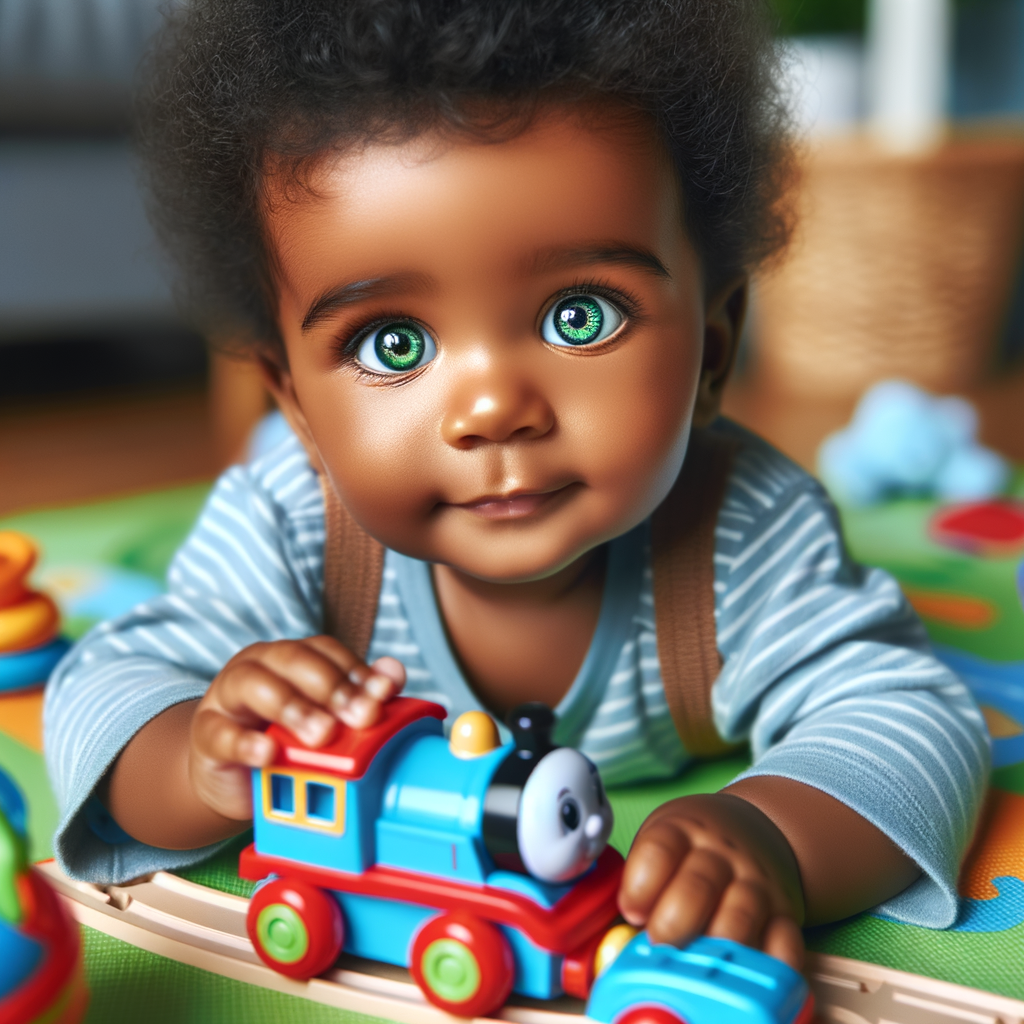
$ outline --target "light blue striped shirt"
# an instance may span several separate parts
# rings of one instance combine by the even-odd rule
[[[769,445],[726,420],[715,426],[741,441],[715,531],[715,616],[723,669],[711,693],[715,724],[726,741],[750,741],[754,764],[747,774],[782,776],[812,785],[847,804],[886,833],[924,869],[920,880],[880,908],[898,920],[944,928],[957,916],[957,871],[978,815],[989,765],[989,745],[981,715],[964,685],[930,654],[923,629],[891,577],[859,566],[846,555],[835,510],[817,482]],[[321,630],[324,510],[319,481],[297,441],[291,436],[266,457],[228,471],[217,484],[195,529],[171,564],[167,593],[92,631],[60,664],[47,691],[45,718],[47,759],[63,813],[54,848],[64,868],[78,877],[115,882],[161,867],[185,866],[211,851],[158,851],[126,838],[105,822],[92,792],[105,771],[138,729],[167,706],[202,695],[223,664],[238,650],[255,642],[308,636]],[[557,709],[556,739],[585,751],[610,785],[675,776],[690,759],[675,731],[665,699],[657,653],[648,522],[611,542],[599,623],[582,667]],[[426,564],[389,550],[369,657],[393,655],[407,665],[407,693],[441,702],[453,717],[480,705],[449,647]]]

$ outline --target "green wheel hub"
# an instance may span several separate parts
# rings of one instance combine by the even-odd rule
[[[309,934],[303,920],[293,908],[283,903],[267,905],[258,915],[256,930],[262,949],[272,958],[280,963],[289,964],[298,962],[305,956],[309,947]]]
[[[422,955],[421,966],[423,977],[436,995],[447,1002],[460,1004],[474,996],[479,988],[481,979],[480,969],[475,956],[464,944],[454,939],[445,938],[436,940],[427,947]]]

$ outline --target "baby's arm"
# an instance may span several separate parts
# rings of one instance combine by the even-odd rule
[[[750,741],[754,766],[720,795],[688,798],[659,808],[644,826],[630,856],[622,902],[629,915],[676,939],[694,933],[704,921],[716,935],[731,918],[735,935],[745,927],[752,936],[779,914],[806,923],[824,923],[882,903],[884,913],[916,925],[943,928],[953,924],[958,908],[956,877],[981,807],[989,761],[984,722],[966,687],[929,652],[926,636],[894,580],[879,571],[859,568],[847,557],[836,512],[816,482],[765,446],[747,436],[720,515],[715,558],[716,626],[723,668],[711,694],[716,726],[728,742]],[[688,886],[706,893],[687,911],[679,895]],[[760,859],[769,882],[760,881],[748,858]],[[671,880],[688,873],[691,859],[699,874],[678,886]],[[745,895],[741,912],[733,913],[734,890]],[[792,893],[799,884],[804,905]],[[773,925],[763,934],[771,945]]]
[[[680,945],[703,932],[760,947],[799,969],[804,946],[799,925],[837,920],[873,906],[901,891],[919,875],[919,868],[888,837],[848,807],[819,790],[788,779],[762,776],[741,780],[720,793],[685,797],[663,804],[644,823],[629,854],[620,895],[620,907],[629,923],[646,927],[654,940]]]
[[[134,832],[139,828],[126,803],[170,820],[182,810],[173,800],[190,796],[190,786],[173,789],[172,781],[187,778],[187,744],[174,738],[189,733],[194,708],[230,663],[232,677],[254,647],[308,643],[322,628],[323,499],[320,482],[297,442],[289,440],[265,460],[228,471],[216,485],[192,533],[176,555],[168,575],[169,592],[90,632],[58,667],[47,689],[44,717],[47,763],[62,814],[54,840],[55,855],[69,875],[91,881],[119,882],[159,869],[183,867],[212,854],[213,846],[173,850],[142,842],[118,828],[101,802],[113,798],[116,812]],[[224,836],[242,828],[238,818],[214,819],[199,829],[199,835]],[[127,803],[122,784],[132,776],[140,783]]]
[[[333,737],[338,719],[356,728],[371,725],[379,718],[381,704],[396,694],[405,682],[404,668],[395,659],[381,658],[369,668],[336,640],[322,635],[306,639],[258,643],[241,650],[222,668],[202,698],[174,705],[147,723],[124,748],[101,787],[100,795],[120,827],[137,840],[156,848],[186,850],[206,846],[241,832],[252,817],[250,769],[269,765],[276,752],[274,741],[262,731],[272,721],[289,729],[311,747],[320,747]]]

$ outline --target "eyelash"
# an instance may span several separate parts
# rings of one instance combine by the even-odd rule
[[[337,352],[338,366],[345,365],[351,369],[361,378],[386,386],[397,386],[418,376],[415,371],[407,373],[385,376],[370,370],[358,362],[355,357],[360,345],[371,332],[389,323],[400,321],[420,322],[403,311],[395,310],[377,314],[346,331],[344,337],[338,337]],[[613,337],[618,337],[633,324],[644,321],[640,300],[631,292],[600,279],[579,278],[550,297],[543,306],[538,321],[538,325],[550,308],[561,299],[578,294],[594,294],[616,304],[622,309],[626,321]]]

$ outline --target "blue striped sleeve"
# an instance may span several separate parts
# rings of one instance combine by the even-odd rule
[[[98,881],[122,881],[159,868],[180,867],[207,856],[212,850],[159,851],[117,834],[117,830],[89,827],[97,812],[93,790],[122,749],[146,723],[172,705],[201,696],[217,672],[238,650],[260,641],[303,637],[321,631],[322,592],[323,502],[318,480],[296,440],[292,437],[262,461],[229,470],[215,485],[197,524],[169,568],[167,593],[90,632],[65,658],[49,681],[44,708],[45,745],[48,767],[62,814],[53,845],[60,865],[74,877]]]
[[[989,740],[979,711],[963,682],[931,655],[924,630],[893,579],[880,570],[864,568],[848,559],[835,509],[817,483],[763,443],[747,435],[719,519],[715,558],[718,642],[725,666],[711,694],[716,724],[725,739],[751,741],[754,765],[747,775],[783,776],[819,788],[852,808],[887,835],[923,868],[920,880],[878,909],[900,920],[929,927],[949,927],[957,917],[957,872],[978,818],[990,761]]]

